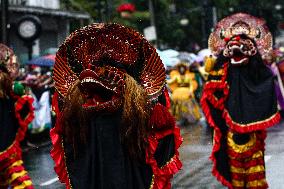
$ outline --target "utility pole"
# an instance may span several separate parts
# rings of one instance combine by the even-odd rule
[[[155,45],[157,49],[158,47],[158,40],[156,27],[155,20],[155,13],[153,4],[152,0],[148,0],[148,3],[150,15],[150,24],[153,28],[154,26],[154,31],[156,36]]]
[[[203,48],[207,48],[208,44],[207,41],[210,33],[213,28],[213,25],[217,22],[216,7],[215,9],[211,1],[207,0],[205,0],[202,2],[203,12],[201,13],[202,15],[202,20],[201,24],[202,30],[202,46]]]
[[[112,0],[105,0],[105,18],[106,16],[105,20],[106,22],[110,22],[112,17],[113,4]]]
[[[99,0],[96,1],[96,6],[98,13],[97,23],[98,22],[102,22],[102,10],[101,1]]]
[[[8,0],[1,0],[1,42],[7,45],[8,41],[8,32],[7,28],[8,18]]]
[[[152,0],[148,0],[149,8],[150,16],[150,20],[151,26],[155,26],[155,22],[154,9]]]

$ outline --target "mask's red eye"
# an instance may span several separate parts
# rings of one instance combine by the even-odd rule
[[[235,39],[237,41],[241,40],[240,39],[240,36],[236,36]]]
[[[230,41],[230,39],[231,38],[227,37],[225,38],[224,39],[225,43],[226,42]]]

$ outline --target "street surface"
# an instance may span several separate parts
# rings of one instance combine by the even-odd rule
[[[212,162],[208,159],[211,153],[212,143],[212,136],[211,129],[206,126],[202,121],[201,123],[184,127],[181,130],[184,141],[180,149],[180,156],[183,163],[183,169],[176,175],[172,181],[172,189],[225,189],[211,174]],[[49,154],[51,147],[49,144],[45,147],[35,148],[23,153],[26,167],[32,179],[36,189],[64,189],[64,187],[58,180],[53,168],[53,162]],[[265,153],[267,179],[270,187],[270,189],[284,189],[284,122],[280,122],[282,123],[272,128],[268,129],[268,136],[266,140],[266,155]]]

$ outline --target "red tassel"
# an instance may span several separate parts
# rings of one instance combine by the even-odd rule
[[[151,166],[154,176],[154,178],[152,188],[155,189],[170,189],[171,185],[170,181],[174,174],[178,172],[181,168],[182,164],[179,158],[179,154],[178,149],[180,146],[182,142],[182,138],[181,137],[179,128],[175,125],[174,125],[172,129],[168,130],[164,130],[159,132],[153,133],[153,135],[148,137],[148,144],[149,142],[148,148],[146,151],[146,163]],[[158,146],[158,141],[163,138],[171,134],[175,135],[174,136],[175,146],[175,154],[171,160],[165,165],[161,167],[159,167],[155,158],[155,153]]]
[[[32,104],[33,102],[33,98],[29,96],[24,95],[17,100],[15,104],[15,115],[19,123],[19,127],[20,126],[17,133],[16,140],[19,142],[23,140],[25,136],[25,134],[29,124],[31,123],[34,118],[34,108]],[[20,113],[23,107],[26,103],[28,104],[29,112],[27,116],[23,119],[22,118]]]
[[[57,174],[59,179],[61,182],[66,184],[66,189],[71,189],[71,185],[67,170],[67,168],[65,164],[65,154],[62,143],[62,139],[58,133],[57,134],[57,129],[59,126],[60,125],[56,124],[55,128],[51,129],[50,134],[51,139],[53,146],[53,147],[50,153],[53,160],[54,160],[55,164],[55,165],[54,169]]]
[[[225,43],[226,42],[230,41],[230,39],[231,38],[227,37],[225,38],[224,39]]]
[[[59,112],[58,101],[58,92],[55,92],[52,99],[52,109],[55,113],[56,114],[60,113]]]
[[[156,129],[160,130],[161,129],[167,129],[173,127],[175,124],[175,120],[173,116],[170,113],[167,108],[159,103],[155,105],[152,111],[152,113],[149,121],[149,125],[152,129],[156,130]]]
[[[166,106],[169,110],[171,107],[171,102],[168,90],[169,89],[165,88],[164,93],[166,101]]]

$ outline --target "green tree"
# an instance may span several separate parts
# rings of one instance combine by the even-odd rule
[[[256,0],[252,1],[244,0],[214,0],[215,5],[218,9],[218,18],[220,19],[231,14],[239,12],[244,12],[265,19],[270,30],[275,37],[278,33],[278,23],[284,19],[284,1],[282,0],[268,0],[270,1],[262,0]]]
[[[88,12],[91,16],[94,22],[114,22],[122,24],[140,30],[138,31],[143,31],[143,28],[149,25],[149,15],[147,3],[141,0],[132,1],[116,0],[64,0],[60,2],[63,9],[77,11],[81,11]],[[133,3],[136,7],[137,11],[134,12],[131,18],[122,18],[116,10],[117,7],[124,3]]]
[[[263,17],[267,22],[269,28],[275,36],[278,30],[277,25],[284,17],[284,0],[256,0],[252,1],[244,0],[192,0],[188,1],[176,0],[152,0],[154,7],[155,21],[158,39],[159,48],[173,48],[178,50],[193,51],[192,47],[195,43],[206,46],[206,42],[209,34],[213,28],[213,19],[212,8],[216,7],[216,15],[218,21],[231,14],[238,12],[243,12],[251,14],[258,17]],[[115,22],[135,28],[142,33],[144,28],[150,25],[148,6],[148,0],[67,0],[62,1],[62,7],[71,10],[87,11],[92,17],[94,21],[108,21]],[[116,9],[120,4],[129,2],[135,4],[137,10],[130,19],[121,18]],[[180,19],[188,19],[189,21],[188,25],[184,26],[180,24]]]

